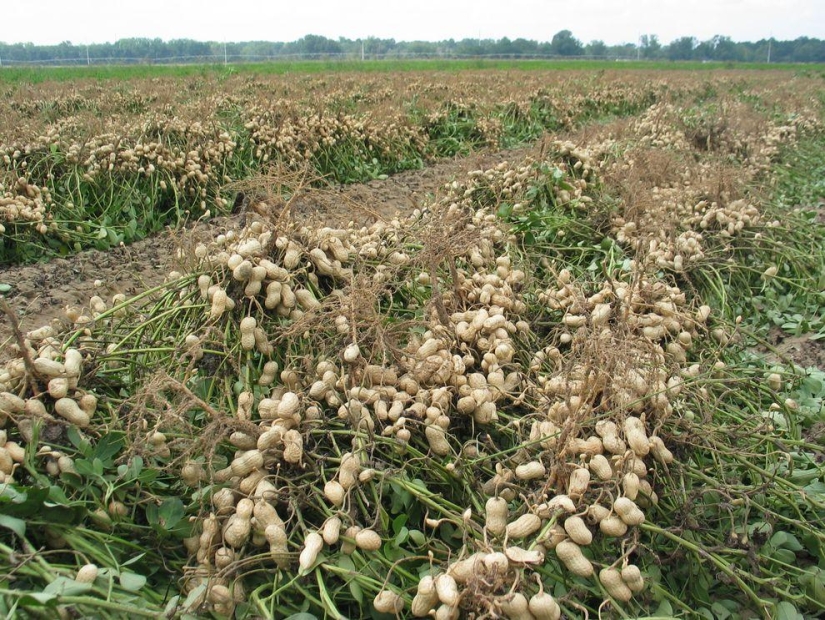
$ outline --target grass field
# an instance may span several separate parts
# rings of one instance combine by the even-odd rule
[[[195,65],[166,65],[51,67],[6,67],[0,70],[0,83],[40,83],[46,81],[64,82],[84,79],[99,80],[117,80],[160,77],[184,78],[191,77],[218,77],[228,74],[254,74],[259,75],[353,73],[386,73],[424,71],[457,72],[472,70],[510,71],[597,71],[601,70],[658,71],[664,70],[713,72],[726,71],[777,70],[822,73],[816,66],[776,63],[722,63],[675,61],[537,60],[486,60],[427,59],[423,60],[378,60],[282,61]]]
[[[514,84],[513,67],[364,63],[377,73],[296,64],[282,77],[280,67],[112,69],[112,75],[48,69],[39,79],[0,71],[8,91],[0,110],[0,202],[5,364],[0,369],[0,612],[7,617],[356,618],[809,618],[825,611],[825,303],[823,82],[813,71],[663,70],[632,64],[622,70],[536,66]],[[94,280],[95,296],[40,329],[33,306],[57,295],[56,272]],[[136,290],[116,288],[128,271],[157,270],[158,257],[127,254],[132,241],[145,250],[171,227],[174,267]],[[113,271],[86,273],[89,248],[129,257]]]

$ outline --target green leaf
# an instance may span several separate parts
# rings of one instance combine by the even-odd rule
[[[159,533],[165,535],[173,534],[178,529],[186,523],[181,523],[185,513],[185,508],[181,500],[176,497],[167,497],[159,504],[148,504],[146,508],[146,516],[147,520],[155,529]]]
[[[180,498],[174,497],[167,497],[161,504],[159,510],[160,525],[171,531],[175,528],[183,517],[185,513],[185,508]]]
[[[823,382],[815,377],[809,376],[804,379],[801,384],[800,390],[804,390],[811,394],[821,394],[823,391]]]
[[[790,474],[789,479],[794,483],[800,485],[804,485],[816,480],[821,476],[821,472],[817,469],[796,469]]]
[[[56,487],[45,488],[25,487],[6,485],[0,488],[0,512],[3,516],[25,520],[30,517],[35,516],[41,520],[46,520],[53,523],[76,523],[86,511],[80,504],[71,505],[64,495],[61,502],[53,491]]]
[[[139,456],[134,456],[129,462],[127,468],[127,480],[134,480],[138,478],[143,468],[144,463],[143,459]]]
[[[772,530],[772,526],[766,522],[759,521],[755,522],[748,526],[749,537],[752,538],[756,535],[763,536],[769,534]]]
[[[352,580],[348,583],[350,592],[355,600],[359,605],[363,605],[364,601],[364,594],[362,589],[358,582]]]
[[[74,465],[75,463],[75,470],[79,475],[84,476],[94,476],[96,472],[95,471],[94,462],[90,460],[86,459],[76,459]]]
[[[669,601],[665,599],[660,602],[657,608],[654,613],[654,616],[658,617],[669,616],[673,616],[673,609]]]
[[[395,545],[399,546],[403,545],[409,537],[409,530],[405,527],[401,527],[397,534],[395,538]]]
[[[336,561],[337,566],[345,570],[356,572],[356,568],[354,563],[350,556],[344,555],[340,555]]]
[[[800,578],[800,582],[805,588],[808,595],[820,605],[825,606],[825,570],[817,567],[813,567]]]
[[[26,502],[28,496],[26,492],[13,485],[5,485],[0,486],[0,502],[10,502],[14,504],[21,504]]]
[[[82,435],[76,427],[70,426],[67,431],[67,437],[72,444],[83,456],[87,457],[91,455],[92,444],[86,437]]]
[[[778,548],[784,548],[793,551],[800,551],[804,549],[802,545],[794,535],[782,530],[778,531],[771,537],[770,544]]]
[[[92,589],[92,584],[79,582],[64,576],[59,576],[44,588],[43,593],[59,596],[74,596],[87,592]]]
[[[142,553],[138,555],[121,564],[121,566],[129,566],[138,562],[145,557],[146,553]]]
[[[392,531],[397,534],[402,530],[407,522],[408,518],[408,514],[401,514],[395,518],[392,522]]]
[[[315,615],[305,612],[300,612],[295,614],[291,615],[283,620],[319,620]]]
[[[0,283],[0,294],[4,294],[9,292],[12,290],[12,286],[8,284],[4,283]]]
[[[390,562],[397,562],[408,557],[410,557],[414,554],[410,551],[398,546],[393,546],[385,545],[382,554],[385,559]]]
[[[95,446],[93,452],[94,456],[101,460],[107,468],[113,465],[112,458],[123,449],[125,444],[124,433],[120,432],[111,432],[102,436]]]
[[[711,610],[717,619],[718,620],[725,620],[733,616],[739,607],[736,602],[729,600],[722,600],[712,603]]]
[[[4,514],[0,514],[0,527],[1,527],[11,530],[22,539],[25,535],[26,527],[26,523],[24,520]]]
[[[122,572],[120,576],[119,580],[122,587],[129,592],[137,592],[144,586],[147,580],[145,576],[129,572]]]
[[[402,513],[412,504],[412,495],[407,491],[396,484],[391,482],[390,484],[391,494],[391,504],[390,511],[395,514]]]
[[[417,478],[410,481],[409,486],[422,495],[427,496],[431,495],[427,487],[425,482],[419,478]]]
[[[145,515],[148,523],[156,529],[160,528],[160,523],[159,506],[154,503],[150,503],[146,505],[145,511]]]
[[[777,560],[786,564],[794,564],[796,560],[796,556],[794,552],[787,549],[778,549],[770,555]]]
[[[420,547],[425,545],[427,540],[425,535],[419,530],[409,530],[409,537],[410,539],[416,546]]]
[[[256,612],[257,607],[253,607],[253,605],[247,602],[240,602],[236,604],[234,615],[235,620],[248,620],[246,619],[254,620],[261,617]]]
[[[122,235],[118,234],[113,228],[109,228],[107,231],[108,240],[112,245],[116,245],[120,243],[123,239]]]
[[[41,593],[28,593],[20,598],[19,601],[21,607],[29,607],[50,606],[56,604],[57,600],[57,596],[55,594]]]
[[[804,617],[800,614],[792,603],[785,601],[778,603],[776,610],[775,620],[804,620]]]

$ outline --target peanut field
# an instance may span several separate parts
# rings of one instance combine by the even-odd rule
[[[825,76],[812,70],[621,71],[606,63],[603,71],[486,70],[264,75],[249,71],[204,72],[193,76],[31,82],[0,78],[0,613],[7,618],[498,618],[522,619],[605,618],[802,619],[825,613]]]

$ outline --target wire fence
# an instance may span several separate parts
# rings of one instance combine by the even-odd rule
[[[331,53],[294,53],[261,55],[249,54],[229,54],[219,53],[203,55],[190,55],[159,57],[87,57],[20,60],[0,57],[0,67],[63,66],[150,65],[210,64],[225,64],[317,60],[348,62],[354,61],[399,60],[549,60],[613,60],[617,61],[646,60],[638,55],[592,55],[524,54],[514,53],[476,54],[395,52],[388,54]]]

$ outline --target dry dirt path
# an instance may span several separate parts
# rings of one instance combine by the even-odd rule
[[[199,222],[182,229],[166,231],[130,245],[103,251],[92,250],[67,258],[54,259],[45,263],[0,268],[0,282],[13,286],[5,298],[18,316],[23,332],[54,322],[63,322],[65,306],[86,306],[92,296],[98,295],[108,302],[117,293],[133,295],[159,284],[170,271],[179,267],[178,248],[201,239],[206,239],[238,224],[241,215],[228,218],[215,218],[207,222]],[[420,170],[404,172],[382,180],[336,187],[321,191],[310,191],[292,204],[293,217],[320,219],[330,226],[351,220],[368,222],[406,212],[424,204],[428,196],[437,195],[446,184],[471,170],[491,167],[503,161],[518,161],[540,152],[541,144],[516,149],[479,152],[460,159],[440,161]],[[0,360],[7,359],[12,335],[8,321],[0,318]]]

